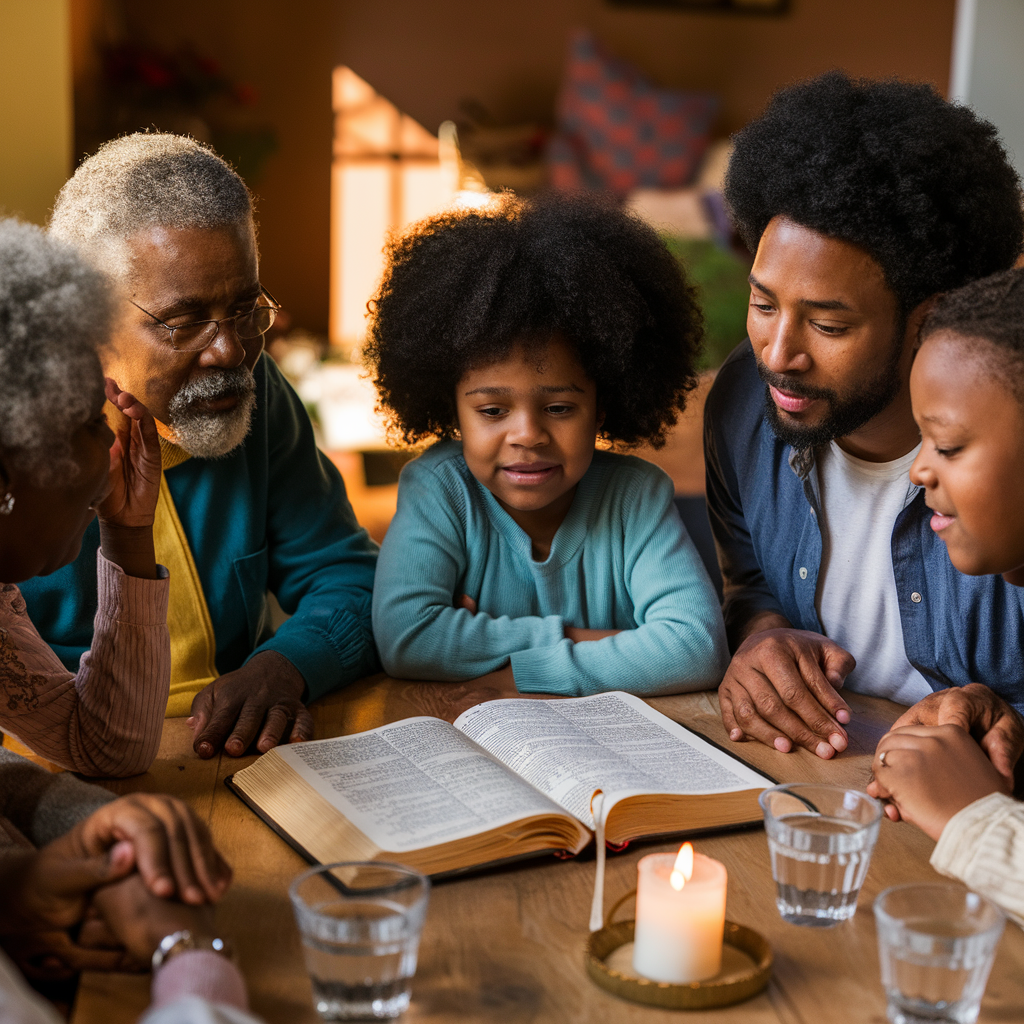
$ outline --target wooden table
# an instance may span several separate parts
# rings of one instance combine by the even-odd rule
[[[885,1019],[871,903],[879,891],[893,884],[938,878],[927,863],[933,843],[912,826],[884,821],[855,919],[828,931],[784,924],[776,912],[765,833],[759,829],[700,838],[697,848],[723,861],[729,870],[728,917],[766,934],[775,951],[774,977],[768,989],[754,1000],[726,1009],[688,1015],[625,1003],[596,987],[584,973],[583,958],[594,870],[593,858],[567,862],[544,858],[511,868],[437,884],[433,890],[407,1024],[459,1021],[511,1024],[608,1022],[646,1024],[684,1021],[756,1024],[815,1024],[820,1021],[882,1024]],[[317,1022],[286,891],[289,881],[307,865],[225,788],[223,778],[254,760],[224,757],[203,762],[193,755],[185,720],[168,720],[159,759],[145,776],[108,784],[113,791],[164,791],[183,797],[209,822],[216,842],[235,869],[235,883],[218,908],[218,926],[235,940],[256,1011],[272,1024]],[[313,705],[318,737],[353,733],[416,714],[430,714],[450,720],[487,695],[457,684],[403,683],[378,675]],[[829,781],[863,789],[877,740],[902,709],[886,701],[845,694],[854,711],[850,750],[828,763],[801,751],[786,755],[753,743],[733,748],[752,764],[780,781]],[[148,1002],[148,976],[85,974],[72,1019],[75,1024],[117,1024],[134,1021]],[[982,1023],[1024,1021],[1024,935],[1011,923],[1004,934],[982,1008]],[[652,705],[728,747],[713,692],[653,699]],[[640,845],[608,859],[606,906],[635,886],[637,859],[650,851],[672,849],[676,844]]]

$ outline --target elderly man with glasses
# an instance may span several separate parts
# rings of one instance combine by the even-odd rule
[[[121,287],[121,313],[110,347],[103,355],[104,369],[150,408],[160,431],[164,474],[154,531],[157,559],[171,571],[169,613],[172,667],[168,716],[190,715],[196,753],[209,758],[222,748],[238,757],[255,741],[261,753],[281,741],[312,738],[311,719],[304,703],[377,669],[369,615],[377,548],[356,522],[339,473],[316,448],[310,422],[298,397],[269,358],[262,358],[263,336],[281,308],[260,282],[252,201],[243,181],[218,155],[189,138],[144,132],[110,142],[84,162],[58,196],[50,229],[114,277]],[[65,663],[74,664],[90,644],[96,604],[95,566],[99,535],[93,523],[73,565],[23,587],[32,620]],[[290,617],[274,634],[269,624],[267,592],[272,592]]]

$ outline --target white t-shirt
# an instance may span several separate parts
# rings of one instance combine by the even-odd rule
[[[920,447],[895,461],[884,463],[867,462],[849,455],[834,442],[820,452],[817,465],[823,549],[816,594],[816,606],[825,634],[853,655],[857,663],[844,684],[855,692],[881,696],[908,706],[933,692],[928,682],[909,662],[905,649],[891,553],[891,538],[896,519],[917,492],[907,475]]]

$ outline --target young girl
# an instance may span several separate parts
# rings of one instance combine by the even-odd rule
[[[494,211],[440,215],[393,244],[384,280],[375,302],[368,358],[383,407],[405,442],[438,441],[401,473],[397,511],[379,557],[373,602],[374,632],[385,670],[403,679],[466,680],[499,673],[493,681],[506,690],[576,696],[618,688],[646,696],[709,687],[719,682],[727,656],[724,630],[716,594],[674,507],[672,482],[661,470],[637,458],[594,449],[598,438],[621,445],[660,444],[696,381],[694,367],[701,340],[701,315],[677,265],[653,231],[616,209],[584,200],[551,199],[530,203],[504,196]]]
[[[930,526],[946,544],[953,567],[967,575],[998,574],[1019,590],[1024,615],[1024,383],[1024,270],[1007,270],[943,296],[922,327],[922,345],[914,363],[910,383],[914,414],[922,433],[922,446],[910,472],[912,481],[925,489],[927,503],[934,512]],[[933,727],[912,726],[893,730],[879,742],[869,793],[892,802],[901,817],[917,825],[938,842],[930,862],[940,872],[959,878],[1024,921],[1024,806],[1006,794],[1012,785],[965,730],[952,725]],[[1017,728],[1024,742],[1024,729],[1018,719]],[[998,621],[988,627],[998,633]]]

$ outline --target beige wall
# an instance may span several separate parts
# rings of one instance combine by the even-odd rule
[[[772,91],[789,82],[837,66],[859,75],[894,75],[932,82],[945,92],[948,78],[955,0],[792,0],[791,12],[780,19],[617,8],[602,0],[323,0],[89,0],[72,0],[79,15],[107,3],[117,5],[132,32],[169,46],[185,42],[220,59],[234,78],[253,82],[262,93],[261,111],[279,133],[281,146],[257,186],[264,281],[304,327],[327,333],[331,121],[330,70],[342,61],[433,132],[444,118],[458,117],[460,100],[469,96],[485,104],[500,121],[550,120],[571,27],[588,25],[613,51],[635,62],[662,85],[716,91],[724,98],[717,133],[726,134],[757,114]],[[82,35],[95,31],[95,18],[77,18],[76,54],[87,54]],[[89,84],[79,75],[80,92]]]
[[[724,101],[719,129],[723,135],[741,126],[759,111],[771,92],[788,83],[838,66],[863,76],[897,76],[932,82],[945,94],[949,74],[955,0],[792,0],[790,12],[780,18],[614,7],[605,0],[389,0],[375,2],[345,2],[344,33],[338,49],[343,59],[378,89],[433,130],[442,119],[456,115],[461,97],[477,97],[501,120],[549,117],[564,60],[567,34],[573,26],[588,26],[613,52],[636,63],[662,85],[718,92]]]
[[[70,171],[72,150],[71,67],[68,0],[0,0],[0,215],[16,215],[40,224],[46,222],[56,193]]]
[[[288,309],[297,325],[326,333],[327,318],[331,136],[331,72],[337,61],[340,5],[330,0],[147,0],[72,0],[76,7],[76,91],[88,91],[90,72],[85,66],[96,39],[110,38],[127,31],[132,39],[148,40],[166,49],[188,46],[219,61],[231,79],[253,85],[260,93],[258,116],[274,127],[280,142],[279,151],[268,161],[262,178],[253,185],[257,197],[263,282]]]

